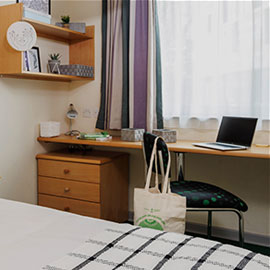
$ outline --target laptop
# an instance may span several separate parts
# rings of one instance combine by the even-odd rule
[[[238,150],[242,150],[246,149],[251,146],[252,141],[254,134],[257,122],[257,118],[236,117],[232,117],[224,116],[221,123],[216,141],[217,142],[201,143],[194,143],[193,145],[195,146],[207,148],[224,151]]]

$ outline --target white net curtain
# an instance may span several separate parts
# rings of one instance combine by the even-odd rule
[[[257,117],[261,120],[269,121],[269,11],[269,1],[164,1],[158,0],[158,9],[160,28],[163,84],[163,111],[165,119],[175,118],[180,119],[180,127],[186,127],[191,119],[203,120],[210,119],[219,119],[224,115]]]

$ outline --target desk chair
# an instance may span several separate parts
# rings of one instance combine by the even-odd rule
[[[186,180],[184,178],[182,166],[184,164],[181,164],[177,182],[175,181],[171,182],[170,186],[172,192],[186,197],[187,201],[187,211],[201,211],[208,212],[208,219],[207,234],[208,238],[211,238],[212,230],[212,212],[233,212],[237,214],[239,221],[239,242],[240,246],[243,246],[244,240],[244,221],[242,212],[246,212],[248,208],[246,203],[238,197],[227,191],[214,185],[196,181]],[[149,133],[144,133],[143,148],[146,165],[148,166],[154,142],[156,135]],[[166,143],[162,140],[158,140],[157,149],[163,160],[164,167],[166,168],[168,161],[168,156],[169,152]],[[160,166],[158,161],[158,173],[161,174]]]

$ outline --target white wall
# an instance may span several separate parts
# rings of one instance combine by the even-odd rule
[[[245,231],[248,232],[264,235],[270,235],[269,220],[270,222],[269,208],[270,204],[269,191],[269,160],[263,159],[246,158],[219,156],[192,154],[188,154],[186,160],[186,175],[187,179],[194,179],[207,182],[221,187],[237,195],[245,201],[248,205],[249,209],[244,215],[245,221]],[[214,226],[230,228],[236,229],[238,225],[236,216],[232,214],[218,213],[220,214],[215,214]],[[189,220],[193,222],[199,222],[200,215],[196,213],[191,215]],[[207,220],[205,215],[204,221]]]
[[[39,144],[36,139],[39,134],[39,122],[46,121],[52,120],[61,122],[61,132],[67,131],[67,125],[65,115],[68,103],[69,83],[40,81],[20,79],[0,78],[0,178],[0,197],[32,203],[36,203],[37,199],[37,170],[35,157],[37,153],[46,151],[41,144]],[[65,60],[68,54],[67,45],[60,42],[53,43],[45,39],[38,39],[37,44],[40,48],[42,67],[43,71],[45,70],[48,57],[48,53],[54,50],[60,50],[64,55]],[[4,1],[0,0],[0,5],[14,3],[17,1]],[[47,149],[53,148],[48,146]]]
[[[53,21],[59,21],[61,15],[70,15],[72,22],[84,22],[88,25],[95,25],[95,80],[90,82],[79,81],[70,83],[69,102],[74,104],[75,107],[78,112],[78,117],[74,123],[73,128],[85,132],[93,132],[95,129],[96,118],[94,114],[99,109],[101,76],[101,16],[102,0],[92,0],[90,1],[66,1],[64,6],[62,5],[63,1],[56,1],[54,4],[54,16]],[[92,114],[92,118],[83,118],[83,110],[90,110]]]
[[[61,122],[61,133],[66,132],[68,127],[67,120],[65,115],[70,102],[74,102],[76,108],[79,112],[79,117],[78,121],[83,123],[86,131],[93,130],[95,119],[87,119],[84,123],[81,112],[81,108],[98,108],[99,100],[99,79],[93,82],[66,83],[4,78],[0,78],[0,178],[0,197],[33,203],[37,202],[37,181],[36,177],[37,173],[35,157],[37,153],[47,151],[56,147],[52,145],[42,145],[35,140],[39,134],[39,123],[43,121],[48,121],[52,120]],[[60,20],[60,16],[70,14],[73,21],[83,21],[90,25],[96,25],[97,37],[97,44],[101,43],[100,28],[101,16],[101,1],[66,1],[52,0],[52,23]],[[50,40],[42,38],[38,38],[37,45],[40,49],[42,71],[46,72],[46,66],[49,53],[60,52],[62,56],[62,63],[68,63],[68,45],[60,42],[53,42]],[[96,77],[100,78],[100,67],[101,51],[100,46],[96,46]],[[0,5],[12,4],[17,1],[6,1],[0,0]],[[82,4],[87,6],[80,7]]]
[[[58,1],[52,0],[53,21],[59,21],[60,15],[70,15],[72,21],[83,21],[90,25],[95,25],[95,55],[96,53],[95,64],[96,79],[92,82],[57,83],[9,79],[0,79],[0,121],[1,125],[0,140],[0,175],[2,179],[0,183],[0,197],[8,198],[35,203],[36,199],[36,171],[35,154],[44,150],[40,144],[35,141],[38,134],[38,122],[45,120],[56,120],[61,121],[64,131],[66,130],[65,113],[69,102],[73,103],[80,114],[74,124],[74,128],[88,132],[94,132],[96,118],[83,118],[82,111],[89,108],[92,112],[99,108],[101,75],[101,0],[95,1]],[[246,201],[249,206],[249,211],[245,214],[246,226],[245,231],[269,236],[269,209],[270,203],[269,192],[269,160],[220,157],[205,155],[188,154],[186,158],[186,175],[188,179],[204,180],[232,191]],[[143,186],[144,176],[142,151],[132,150],[110,149],[129,152],[130,156],[129,210],[133,211],[133,187]],[[180,130],[179,137],[183,139],[215,139],[216,131]],[[236,229],[236,220],[234,216],[222,214],[216,216],[213,225]],[[260,143],[269,141],[269,133],[262,132],[257,134],[255,139]],[[201,223],[207,220],[198,214],[188,215],[188,221]]]
[[[36,203],[37,192],[36,165],[35,155],[39,152],[44,151],[42,147],[36,140],[39,133],[39,122],[44,121],[53,120],[61,122],[62,127],[62,131],[66,130],[66,126],[64,114],[64,109],[67,103],[67,97],[66,84],[61,83],[14,79],[0,78],[0,174],[2,178],[0,181],[0,197],[33,203]]]

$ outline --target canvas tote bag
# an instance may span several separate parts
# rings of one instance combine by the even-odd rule
[[[134,224],[142,227],[146,227],[161,230],[180,233],[184,233],[185,229],[186,205],[186,198],[177,194],[171,193],[169,178],[170,165],[171,161],[169,152],[169,159],[166,173],[163,172],[163,183],[162,192],[160,192],[158,185],[158,175],[155,176],[155,187],[150,188],[151,177],[153,164],[155,159],[156,173],[157,171],[157,140],[162,138],[158,136],[155,140],[146,177],[146,183],[144,188],[134,188]],[[161,169],[163,164],[162,157],[160,159]],[[161,170],[161,173],[165,169]]]

